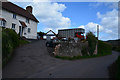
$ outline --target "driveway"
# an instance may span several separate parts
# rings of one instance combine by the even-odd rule
[[[4,67],[3,72],[3,78],[109,78],[108,71],[108,66],[114,62],[117,58],[119,54],[120,53],[115,52],[111,55],[95,58],[87,59],[77,60],[73,61],[57,59],[51,56],[50,56],[53,50],[51,48],[47,48],[45,45],[45,41],[41,40],[23,46],[16,49],[14,53],[13,59]]]

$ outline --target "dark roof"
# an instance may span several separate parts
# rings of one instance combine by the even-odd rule
[[[2,2],[2,8],[14,13],[18,14],[25,17],[35,21],[35,22],[39,22],[35,17],[33,14],[22,8],[10,2]]]
[[[0,18],[0,20],[5,21],[5,22],[7,21],[3,18]]]
[[[51,30],[49,30],[46,34],[46,35],[50,35],[47,33],[52,32],[54,35],[58,35],[56,33]]]
[[[26,22],[21,21],[19,21],[23,27],[27,27],[28,26],[24,23]]]

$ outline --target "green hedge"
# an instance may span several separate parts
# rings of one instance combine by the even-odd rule
[[[120,52],[120,46],[114,46],[113,45],[112,50]]]
[[[113,53],[112,52],[112,45],[109,44],[105,42],[99,40],[98,43],[98,54],[101,55],[105,55]]]
[[[2,29],[2,57],[3,65],[7,63],[7,62],[10,58],[12,55],[14,49],[20,45],[21,45],[21,43],[25,40],[21,40],[17,33],[13,30],[11,29]],[[26,43],[27,43],[27,41],[23,42]]]
[[[119,56],[116,62],[116,69],[115,78],[119,80],[120,80],[120,56]]]
[[[117,60],[112,64],[110,65],[108,69],[109,69],[109,75],[111,79],[112,80],[120,80],[120,55]]]
[[[88,49],[90,54],[92,55],[93,54],[96,47],[96,44],[97,40],[95,36],[92,32],[88,32],[86,36],[87,36],[87,38],[89,49]]]

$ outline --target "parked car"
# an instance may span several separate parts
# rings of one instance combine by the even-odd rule
[[[46,46],[49,47],[54,47],[59,44],[60,40],[56,39],[52,40],[48,40],[46,43]]]

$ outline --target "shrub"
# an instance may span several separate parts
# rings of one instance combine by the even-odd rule
[[[7,33],[3,32],[2,33],[2,54],[3,52],[2,57],[3,60],[8,57],[8,55],[12,52],[13,48],[13,45],[11,40],[10,39],[9,35]]]
[[[120,80],[120,56],[119,56],[116,62],[116,69],[115,78],[119,80]]]
[[[120,46],[113,46],[112,49],[113,50],[120,52]]]
[[[19,45],[19,41],[20,37],[18,35],[14,30],[10,29],[3,29],[3,33],[4,32],[9,36],[7,37],[6,36],[6,40],[8,37],[8,39],[12,41],[13,47],[14,48],[15,48]],[[4,39],[2,40],[5,40],[5,37]]]
[[[2,29],[2,57],[3,65],[5,65],[12,55],[14,49],[17,47],[21,44],[24,44],[28,42],[24,40],[21,40],[17,33],[13,30],[11,29]]]
[[[87,36],[87,38],[89,49],[88,50],[91,55],[93,54],[95,49],[97,40],[95,36],[92,32],[88,32],[86,36]]]
[[[99,40],[98,43],[98,54],[104,55],[103,54],[105,55],[106,54],[111,54],[112,52],[112,46],[109,44],[105,42]]]
[[[109,66],[109,75],[111,79],[116,80],[120,80],[120,55],[117,60],[112,64]]]

